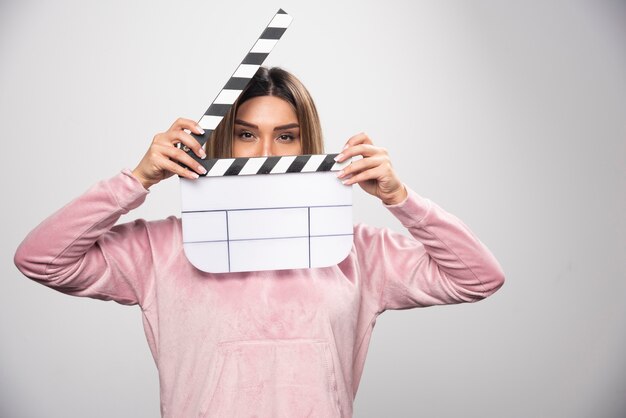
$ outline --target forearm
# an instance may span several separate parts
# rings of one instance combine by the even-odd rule
[[[121,215],[142,203],[148,193],[139,182],[126,170],[111,179],[100,181],[83,194],[51,215],[29,233],[17,249],[14,259],[16,265],[23,274],[36,280],[47,280],[53,277],[57,277],[64,272],[75,270],[77,265],[102,234],[109,230],[117,221]]]
[[[448,295],[452,300],[470,302],[487,297],[501,287],[504,281],[504,274],[498,262],[490,251],[460,219],[446,211],[430,200],[422,197],[409,189],[409,197],[398,205],[387,206],[409,231],[412,236],[422,244],[430,259],[422,261],[422,267],[429,285]]]

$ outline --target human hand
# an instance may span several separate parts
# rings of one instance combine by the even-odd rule
[[[206,170],[182,150],[175,145],[181,143],[192,149],[198,157],[205,158],[206,154],[201,146],[195,138],[185,131],[186,129],[197,134],[205,134],[196,122],[188,119],[178,118],[166,132],[156,134],[147,152],[132,173],[143,185],[147,189],[158,182],[175,174],[191,179],[198,178],[200,174],[206,174]],[[195,172],[178,164],[180,163],[195,170]]]
[[[352,162],[338,173],[338,178],[343,179],[343,184],[350,185],[357,183],[366,192],[379,198],[387,205],[399,204],[407,198],[407,190],[396,174],[392,167],[388,153],[386,149],[375,146],[367,134],[359,133],[349,139],[341,153],[334,160],[342,162],[351,157],[359,155],[364,158]]]

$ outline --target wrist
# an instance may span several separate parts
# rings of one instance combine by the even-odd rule
[[[385,205],[390,206],[397,205],[405,201],[408,197],[408,193],[405,186],[404,187],[404,183],[401,188],[396,192],[389,195],[381,199]]]
[[[139,171],[138,169],[134,169],[131,173],[143,186],[147,191],[153,184],[154,186],[154,182],[151,182],[144,177]]]

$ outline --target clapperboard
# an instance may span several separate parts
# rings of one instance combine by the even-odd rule
[[[184,252],[191,263],[200,270],[216,273],[323,267],[337,264],[346,258],[352,246],[353,238],[352,211],[352,188],[341,183],[335,173],[350,162],[336,163],[333,158],[338,154],[242,158],[198,159],[192,151],[183,146],[186,152],[206,168],[207,174],[195,180],[180,177],[182,204],[182,231]],[[292,18],[281,9],[276,14],[198,123],[205,131],[204,135],[193,135],[201,144],[205,143],[291,23]]]

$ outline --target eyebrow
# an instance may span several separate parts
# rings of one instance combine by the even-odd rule
[[[284,125],[278,126],[273,129],[275,131],[288,129],[295,128],[299,128],[299,124],[297,123],[291,123]],[[245,126],[255,129],[258,129],[258,126],[242,120],[240,119],[236,119],[234,124],[239,124]]]

